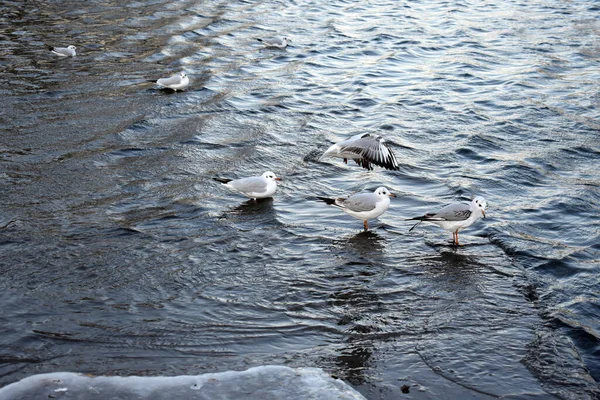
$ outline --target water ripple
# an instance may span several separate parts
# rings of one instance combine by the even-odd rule
[[[354,385],[370,399],[399,399],[403,383],[426,398],[470,399],[526,396],[577,399],[598,397],[598,228],[600,184],[596,170],[598,155],[598,8],[591,2],[396,2],[385,0],[367,4],[339,0],[330,3],[266,1],[224,2],[147,0],[123,6],[96,2],[39,3],[34,9],[15,2],[1,5],[0,93],[4,94],[0,156],[3,197],[0,225],[1,320],[0,384],[7,384],[30,374],[61,369],[96,373],[190,374],[272,363],[319,366]],[[368,172],[334,159],[318,160],[331,143],[361,132],[380,133],[392,143],[401,163],[401,170]],[[406,219],[480,193],[489,201],[488,218],[461,233],[465,247],[451,248],[448,233],[427,224],[410,233]],[[368,233],[361,232],[362,223],[316,200],[316,196],[335,196],[376,189],[381,184],[400,195]],[[271,169],[284,179],[273,199],[255,202],[225,188],[211,178],[255,175]],[[146,81],[183,69],[193,78],[190,89],[180,93],[165,92]],[[78,56],[70,60],[51,57],[44,45],[78,45]],[[266,49],[255,39],[280,35],[292,39],[287,49]]]

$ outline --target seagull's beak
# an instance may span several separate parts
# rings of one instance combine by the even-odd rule
[[[283,180],[282,179],[278,177],[275,177],[274,180],[279,181]]]
[[[483,218],[486,218],[485,211],[483,210],[481,210],[481,212],[483,216]]]
[[[390,192],[389,197],[397,197],[397,195],[393,193],[391,193]]]

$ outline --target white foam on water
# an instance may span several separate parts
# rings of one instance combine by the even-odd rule
[[[92,376],[79,373],[62,372],[34,375],[0,389],[0,400],[51,398],[58,399],[63,398],[89,400],[113,398],[124,399],[180,400],[185,399],[235,400],[239,399],[252,400],[277,400],[281,399],[292,400],[340,400],[365,400],[363,396],[341,380],[335,379],[319,368],[291,368],[283,366],[261,366],[242,371],[230,371],[192,376],[158,377],[140,377]]]

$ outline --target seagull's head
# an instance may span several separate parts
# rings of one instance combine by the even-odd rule
[[[263,178],[270,180],[277,181],[281,181],[281,178],[277,177],[274,172],[268,171],[263,174],[262,175]]]
[[[69,45],[67,48],[71,50],[76,50],[76,46],[73,45]]]
[[[483,216],[484,219],[485,217],[485,210],[487,207],[487,203],[485,199],[481,196],[476,196],[473,200],[472,202],[473,206],[477,207]]]
[[[380,187],[376,189],[374,193],[377,195],[381,197],[397,197],[396,195],[392,193],[385,187]]]
[[[186,72],[182,71],[179,73],[179,74],[181,78],[183,78],[187,77],[187,76]]]

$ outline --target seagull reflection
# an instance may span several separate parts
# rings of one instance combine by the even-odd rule
[[[250,199],[224,212],[219,218],[224,219],[237,220],[243,222],[253,222],[257,224],[263,224],[267,225],[276,221],[276,214],[273,205],[273,198],[256,199]]]
[[[349,238],[345,243],[348,251],[355,252],[364,257],[371,257],[374,255],[380,255],[382,254],[386,244],[386,239],[381,236],[377,233],[373,231],[363,231]]]
[[[423,263],[422,269],[432,282],[433,287],[437,290],[444,290],[462,296],[478,296],[483,289],[484,283],[481,278],[481,270],[490,268],[478,260],[478,256],[472,255],[467,255],[454,251],[443,251],[437,256],[427,258],[426,263]]]
[[[474,256],[466,255],[458,253],[455,251],[444,251],[440,253],[439,260],[444,266],[462,269],[460,270],[471,269],[475,265],[479,265],[478,261],[476,260]]]
[[[264,214],[266,212],[273,212],[273,198],[255,199],[250,199],[231,209],[231,213],[242,215]]]
[[[347,239],[336,242],[348,253],[354,255],[353,258],[357,255],[362,259],[369,260],[369,264],[380,264],[386,261],[380,258],[384,256],[384,251],[386,246],[387,240],[374,231],[363,231],[355,235],[354,235]]]

